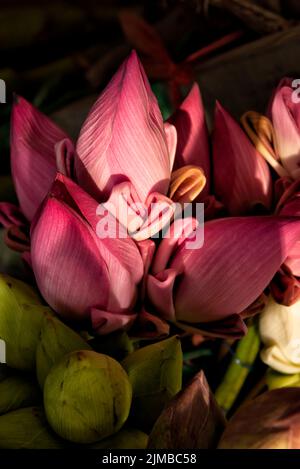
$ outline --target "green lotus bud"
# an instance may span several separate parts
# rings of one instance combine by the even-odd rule
[[[300,375],[299,373],[290,375],[277,372],[275,370],[269,369],[267,373],[266,374],[266,383],[268,387],[269,390],[285,387],[300,387]]]
[[[7,377],[0,382],[0,415],[22,407],[33,406],[41,401],[41,396],[38,388],[36,384],[31,380],[25,377],[14,374]]]
[[[48,373],[54,364],[70,352],[78,350],[90,350],[91,348],[82,337],[60,321],[60,320],[52,315],[46,314],[41,331],[40,340],[37,346],[36,355],[36,365],[38,381],[42,389]]]
[[[182,363],[183,361],[180,341],[178,337],[174,336],[170,338],[151,345],[146,346],[134,352],[122,361],[122,365],[127,372],[132,385],[133,393],[132,419],[136,426],[146,431],[150,430],[166,404],[176,394],[180,391],[182,383]]]
[[[300,389],[292,387],[288,388],[286,387],[266,392],[243,406],[237,411],[229,422],[222,436],[219,444],[219,448],[230,449],[300,449]]]
[[[44,387],[44,402],[47,419],[54,430],[63,438],[78,443],[93,443],[116,433],[126,421],[129,414],[132,396],[132,389],[127,374],[118,362],[107,356],[91,351],[82,350],[68,354],[51,369],[46,379]]]
[[[4,340],[6,347],[6,362],[10,367],[18,369],[31,371],[35,369],[35,357],[36,349],[44,316],[44,312],[50,309],[42,305],[36,293],[32,288],[20,281],[0,273],[0,339]]]
[[[148,435],[141,431],[130,427],[126,427],[121,429],[118,433],[95,444],[88,447],[91,449],[108,449],[112,450],[117,449],[146,449],[148,442]]]
[[[62,449],[65,445],[52,431],[47,422],[43,411],[41,408],[29,407],[10,412],[4,415],[0,416],[0,449]]]

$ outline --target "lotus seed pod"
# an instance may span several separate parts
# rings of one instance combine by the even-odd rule
[[[93,443],[101,440],[117,432],[123,426],[129,414],[132,396],[132,390],[128,376],[120,364],[110,357],[91,351],[82,350],[68,354],[51,369],[46,379],[44,387],[44,405],[48,421],[57,434],[66,439],[78,443]]]
[[[147,432],[150,430],[166,404],[171,400],[171,398],[181,390],[182,382],[182,365],[183,361],[180,341],[178,337],[174,336],[170,338],[142,348],[134,352],[122,361],[122,365],[127,372],[132,385],[133,392],[132,419],[136,426]]]
[[[60,449],[65,447],[65,443],[63,442],[56,436],[47,423],[43,410],[41,408],[33,407],[29,407],[17,410],[16,410],[0,416],[0,449]]]
[[[300,389],[295,387],[286,387],[268,391],[244,405],[237,411],[229,422],[222,436],[219,444],[219,448],[226,449],[300,449]]]
[[[60,320],[52,315],[46,314],[41,331],[40,340],[37,347],[36,354],[36,364],[37,376],[39,384],[43,388],[45,380],[49,372],[53,365],[67,354],[73,351],[80,350],[91,350],[91,348],[82,337],[60,321]]]
[[[4,340],[6,347],[6,361],[9,366],[20,370],[31,371],[35,370],[35,355],[45,311],[50,311],[48,307],[43,306],[34,290],[22,282],[2,274],[0,276],[0,339]]]
[[[130,427],[126,427],[121,429],[120,431],[112,436],[90,446],[88,447],[91,449],[108,449],[112,450],[117,449],[146,449],[148,442],[148,435],[141,431]]]
[[[41,400],[42,396],[41,396],[37,385],[30,379],[23,376],[13,374],[10,376],[8,376],[0,382],[0,415],[22,407],[26,407],[38,404]]]

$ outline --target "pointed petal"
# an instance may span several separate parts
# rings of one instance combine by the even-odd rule
[[[167,122],[165,123],[164,124],[164,129],[169,153],[170,167],[170,171],[172,171],[174,164],[176,151],[177,143],[177,132],[175,126],[171,125],[171,124]]]
[[[44,298],[55,311],[67,318],[78,319],[88,316],[88,307],[94,305],[105,308],[108,302],[109,290],[109,273],[106,265],[100,254],[93,234],[86,223],[64,205],[54,198],[50,198],[46,203],[31,233],[31,242],[32,264],[38,286]]]
[[[166,194],[168,188],[170,176],[170,159],[161,115],[156,98],[152,92],[142,66],[134,51],[120,68],[99,98],[93,107],[81,131],[77,146],[76,173],[80,184],[90,193],[108,197],[114,185],[129,180],[135,188],[140,200],[144,202],[148,195],[154,191]]]
[[[200,166],[203,170],[207,180],[207,184],[202,194],[206,196],[209,191],[210,179],[210,160],[207,125],[206,126],[204,109],[200,92],[198,85],[195,83],[187,96],[179,108],[169,120],[176,127],[177,133],[177,146],[174,169],[177,169],[185,165],[191,165]]]
[[[16,101],[13,105],[11,127],[12,125],[11,138],[11,162],[12,174],[16,190],[21,208],[27,219],[31,221],[37,209],[46,195],[56,175],[55,144],[68,136],[61,130],[49,119],[35,108],[23,98],[17,97]]]
[[[267,163],[263,158],[256,150],[243,131],[230,115],[218,102],[217,104],[215,118],[215,127],[213,137],[213,148],[214,178],[216,195],[224,204],[231,215],[238,215],[252,212],[255,206],[262,206],[269,209],[271,204],[271,194],[272,182],[270,172]]]

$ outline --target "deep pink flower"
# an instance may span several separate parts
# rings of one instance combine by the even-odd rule
[[[300,178],[300,107],[298,101],[299,97],[293,85],[293,80],[289,78],[284,78],[279,84],[273,95],[270,103],[268,112],[273,124],[277,144],[278,158],[287,175],[295,179]]]
[[[135,243],[130,237],[113,239],[109,236],[101,240],[97,234],[97,224],[102,218],[96,215],[98,204],[78,186],[65,176],[58,174],[48,195],[36,216],[31,229],[31,249],[32,265],[38,286],[43,296],[53,309],[66,318],[81,319],[91,316],[97,323],[97,329],[101,334],[133,324],[135,317],[133,310],[137,296],[137,287],[143,276],[143,261]]]

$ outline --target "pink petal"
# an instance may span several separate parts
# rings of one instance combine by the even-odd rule
[[[133,324],[136,318],[137,314],[120,314],[104,311],[95,308],[91,308],[91,317],[93,329],[97,334],[102,335],[108,334],[121,329],[126,329],[130,328]]]
[[[182,243],[170,259],[167,268],[182,274],[177,278],[176,287],[173,291],[174,309],[177,321],[194,324],[221,320],[231,315],[240,313],[248,307],[265,289],[280,266],[284,261],[290,249],[299,238],[300,234],[300,220],[295,218],[267,217],[245,217],[243,218],[231,218],[215,220],[205,224],[204,245],[202,249],[187,249],[186,240]],[[170,305],[165,296],[153,294],[150,287],[148,291],[150,300],[155,303],[161,314],[170,315]],[[157,281],[166,282],[165,276],[161,273],[154,276]]]
[[[74,155],[75,151],[73,143],[70,139],[65,139],[55,144],[56,163],[57,171],[70,178],[74,178]]]
[[[168,120],[176,127],[177,133],[177,146],[174,169],[178,169],[182,166],[189,165],[194,165],[199,166],[203,169],[207,182],[206,186],[202,192],[202,196],[207,195],[209,191],[210,171],[210,158],[208,138],[208,133],[205,118],[205,113],[199,88],[196,82],[187,96],[173,116]]]
[[[145,240],[159,233],[165,225],[169,223],[173,216],[175,211],[175,206],[171,199],[159,193],[154,192],[150,194],[144,202],[141,202],[135,189],[130,182],[124,182],[113,187],[109,200],[102,205],[107,209],[123,226],[131,237],[137,241]]]
[[[116,73],[93,107],[81,131],[77,146],[76,173],[80,184],[90,193],[107,198],[115,185],[128,180],[132,183],[140,199],[143,203],[150,193],[155,191],[166,195],[168,189],[171,163],[162,119],[156,98],[152,92],[143,68],[134,51]]]
[[[100,239],[96,233],[97,216],[96,218],[97,203],[73,182],[64,176],[59,174],[44,205],[32,226],[32,258],[33,268],[39,288],[47,301],[56,311],[67,317],[73,318],[88,317],[90,309],[93,307],[99,310],[120,313],[126,312],[133,307],[137,296],[137,285],[143,276],[143,262],[134,241],[129,238],[123,239]]]
[[[282,163],[285,168],[294,179],[300,178],[300,170],[299,166],[300,160],[300,118],[299,103],[294,103],[292,98],[293,96],[294,90],[291,85],[291,80],[283,79],[280,83],[273,97],[269,106],[269,111],[273,124],[277,139],[279,155]]]
[[[0,205],[0,222],[4,227],[8,227],[12,225],[20,226],[26,224],[26,220],[22,212],[19,207],[18,207],[13,204],[6,202],[1,202]]]
[[[37,209],[46,195],[56,175],[55,144],[68,136],[61,130],[48,118],[40,112],[24,99],[20,97],[17,97],[12,109],[11,134],[11,162],[12,174],[15,186],[21,208],[27,219],[31,221]]]
[[[215,191],[217,196],[227,209],[231,215],[238,215],[247,213],[252,213],[256,206],[262,206],[269,209],[271,204],[271,194],[272,182],[270,172],[267,163],[263,158],[256,150],[244,132],[225,109],[217,102],[215,117],[215,127],[213,137],[213,152],[214,174]]]
[[[38,286],[44,298],[55,311],[67,318],[78,319],[88,316],[88,308],[94,305],[105,308],[108,302],[109,292],[109,273],[106,265],[97,247],[96,237],[86,223],[82,220],[64,204],[53,198],[49,198],[44,207],[31,233],[31,243],[32,265]]]

